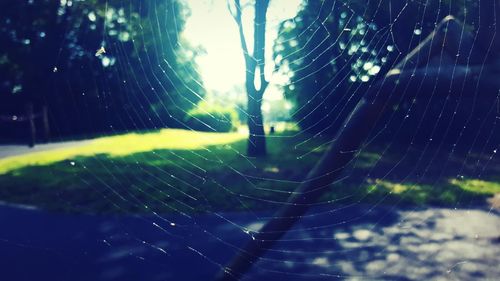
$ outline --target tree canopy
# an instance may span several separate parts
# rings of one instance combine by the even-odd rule
[[[0,71],[1,75],[0,98],[5,106],[0,113],[17,114],[28,101],[34,103],[35,107],[45,104],[49,106],[50,119],[55,133],[61,135],[101,132],[130,129],[148,129],[168,126],[179,127],[184,116],[203,96],[203,89],[196,67],[193,63],[198,51],[183,40],[181,35],[188,12],[184,4],[176,0],[152,1],[133,1],[126,4],[122,1],[96,1],[8,0],[0,4],[2,27],[0,31]]]
[[[292,116],[303,130],[315,133],[335,133],[362,96],[371,82],[383,75],[409,52],[419,44],[436,26],[447,15],[452,14],[461,19],[471,29],[477,28],[479,18],[477,10],[478,6],[474,1],[415,1],[411,2],[390,0],[376,1],[355,0],[346,2],[329,0],[321,1],[305,1],[297,16],[281,24],[280,35],[274,46],[274,59],[290,77],[290,82],[284,86],[285,96],[296,104]]]

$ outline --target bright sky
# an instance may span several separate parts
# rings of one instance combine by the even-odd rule
[[[200,56],[197,61],[205,86],[209,90],[215,90],[221,92],[229,91],[238,85],[243,85],[245,69],[237,26],[227,7],[227,1],[233,0],[187,0],[191,10],[191,16],[188,20],[185,28],[184,35],[193,45],[201,45],[206,51],[206,55]],[[302,0],[271,0],[267,15],[266,58],[267,69],[272,70],[272,46],[277,35],[278,24],[283,20],[294,17]],[[243,9],[243,20],[250,52],[253,44],[253,21],[254,13],[250,6]],[[271,84],[266,92],[266,96],[276,95],[279,90]],[[276,80],[280,77],[267,75],[268,79]],[[247,1],[243,0],[243,7]]]

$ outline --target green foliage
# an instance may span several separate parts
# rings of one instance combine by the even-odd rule
[[[49,106],[52,127],[61,135],[69,135],[128,130],[179,126],[186,112],[193,107],[202,99],[204,92],[194,62],[199,50],[182,41],[181,35],[188,12],[184,2],[176,0],[142,1],[123,2],[118,0],[60,1],[45,0],[35,1],[11,1],[0,2],[0,17],[2,24],[0,34],[0,113],[18,113],[28,101]]]
[[[296,105],[293,117],[302,129],[314,133],[335,133],[339,127],[365,93],[369,83],[381,78],[392,65],[420,43],[446,15],[451,14],[473,23],[478,21],[477,13],[474,12],[477,7],[477,1],[470,0],[452,1],[403,1],[383,0],[377,1],[355,0],[345,1],[326,0],[322,1],[304,1],[303,7],[295,18],[283,22],[280,27],[279,37],[274,46],[274,60],[291,79],[284,87],[286,97]]]
[[[197,107],[189,111],[184,119],[186,126],[190,129],[201,131],[225,132],[229,132],[237,128],[238,123],[238,115],[235,109],[230,107],[224,107],[219,105],[211,104],[205,102],[201,102]]]
[[[486,181],[478,179],[464,179],[460,180],[456,179],[452,179],[450,183],[463,189],[463,190],[472,191],[485,194],[493,194],[500,193],[500,183],[498,182]]]
[[[291,79],[284,89],[286,97],[296,105],[296,110],[292,116],[302,129],[311,132],[327,132],[334,133],[356,103],[362,91],[363,84],[374,79],[380,71],[383,64],[387,59],[387,50],[380,52],[371,42],[384,42],[383,38],[375,38],[377,33],[377,26],[372,23],[368,23],[349,6],[337,5],[337,1],[309,1],[305,3],[302,9],[295,18],[282,23],[280,28],[279,37],[274,46],[274,60]]]

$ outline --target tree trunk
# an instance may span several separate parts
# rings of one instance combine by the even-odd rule
[[[26,106],[26,116],[28,121],[29,129],[29,136],[28,143],[29,147],[34,147],[36,140],[36,130],[35,123],[34,108],[33,103],[29,102]]]
[[[248,156],[256,157],[261,156],[265,156],[267,152],[266,149],[266,142],[264,129],[263,122],[263,118],[261,108],[262,100],[257,98],[253,95],[248,95],[248,100],[247,104],[248,110],[248,118],[247,122],[249,131],[249,137],[248,141],[247,152]]]
[[[342,174],[343,169],[354,156],[374,125],[392,93],[385,92],[379,95],[377,90],[373,90],[369,95],[362,100],[348,120],[345,127],[340,133],[336,141],[328,150],[312,171],[308,175],[306,179],[290,198],[285,206],[275,214],[271,220],[265,224],[241,250],[238,254],[220,274],[216,280],[221,281],[230,281],[239,280],[248,269],[259,259],[261,255],[274,245],[305,213],[311,204],[315,202],[325,191],[329,190],[328,186]]]
[[[247,101],[248,121],[247,121],[249,132],[247,151],[248,156],[258,157],[267,155],[266,144],[262,113],[261,108],[263,95],[268,85],[265,75],[265,43],[266,21],[266,16],[269,3],[269,0],[255,0],[255,6],[254,29],[254,41],[252,54],[249,53],[242,22],[242,16],[241,14],[242,8],[239,0],[234,0],[235,8],[233,16],[238,26],[242,50],[245,61],[246,73],[245,77],[246,79],[245,86],[247,94]],[[259,89],[254,85],[257,78],[260,83]],[[258,70],[259,75],[255,76]]]
[[[44,132],[44,142],[47,143],[50,141],[50,129],[48,113],[48,106],[46,105],[45,104],[42,108],[42,117]]]

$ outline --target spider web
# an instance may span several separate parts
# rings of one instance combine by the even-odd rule
[[[344,122],[362,97],[386,78],[385,73],[394,68],[409,69],[399,64],[411,50],[421,44],[446,15],[454,13],[453,1],[442,1],[432,6],[427,1],[404,1],[400,3],[370,1],[366,6],[354,1],[322,1],[317,18],[299,33],[275,44],[295,41],[304,43],[280,60],[300,64],[301,78],[293,77],[287,65],[273,66],[272,41],[268,40],[267,52],[272,84],[269,92],[279,93],[271,99],[266,92],[264,104],[275,99],[288,98],[283,93],[331,66],[337,59],[349,57],[343,65],[348,71],[337,71],[326,81],[321,81],[307,103],[293,105],[286,118],[299,124],[326,105],[330,109],[324,117],[295,131],[267,135],[269,143],[285,143],[294,159],[284,156],[291,165],[303,167],[300,174],[289,173],[271,160],[247,157],[239,147],[229,144],[180,152],[175,150],[155,151],[148,164],[139,153],[127,164],[112,158],[96,158],[89,162],[107,176],[84,167],[86,175],[75,175],[74,183],[90,189],[96,188],[86,181],[91,178],[105,186],[107,190],[98,190],[102,202],[126,213],[136,209],[136,217],[115,217],[103,220],[98,241],[84,247],[102,247],[110,254],[100,262],[109,269],[121,263],[142,268],[137,278],[145,280],[209,280],[256,235],[265,223],[274,218],[275,211],[290,204],[287,200],[330,144],[337,140],[327,133],[332,129],[342,131]],[[441,189],[442,185],[463,185],[469,182],[498,181],[499,164],[500,108],[498,96],[485,105],[481,100],[479,81],[471,88],[463,82],[446,83],[436,78],[429,89],[423,81],[412,79],[400,81],[400,89],[389,94],[398,96],[395,105],[387,105],[368,139],[345,168],[342,177],[327,188],[341,190],[333,195],[328,193],[316,202],[309,204],[309,211],[255,264],[243,280],[287,280],[374,279],[443,277],[472,278],[481,272],[483,278],[494,278],[493,266],[498,262],[498,253],[478,239],[463,245],[476,245],[487,261],[479,265],[468,252],[453,256],[434,255],[441,243],[451,251],[455,237],[438,237],[425,229],[448,217],[462,217],[469,225],[462,225],[456,220],[449,226],[461,233],[474,226],[468,209],[477,209],[477,202],[464,191],[454,192]],[[173,96],[187,91],[207,101],[192,85],[204,87],[204,73],[193,63],[194,74],[186,68],[174,69],[161,50],[187,50],[189,42],[178,41],[175,46],[164,30],[165,18],[174,15],[157,7],[161,0],[143,2],[148,16],[131,40],[137,48],[152,39],[158,47],[153,54],[148,48],[136,49],[138,65],[132,65],[125,44],[107,45],[110,30],[103,29],[102,42],[96,43],[95,59],[100,60],[109,76],[95,78],[93,91],[102,92],[101,105],[112,103],[114,93],[108,91],[107,80],[111,77],[120,77],[124,91],[139,91],[148,105],[151,91],[159,102],[154,122],[145,108],[136,108],[122,120],[136,120],[137,126],[124,132],[134,132],[145,127],[160,129],[170,126],[161,122],[164,112],[190,131],[195,131],[184,120],[170,114],[172,108],[188,114]],[[455,78],[462,70],[477,67],[486,71],[489,61],[474,65],[471,49],[462,51],[453,58],[444,49],[432,56],[432,66],[439,74],[431,73],[429,65],[410,67],[413,76],[420,75],[441,77],[442,71]],[[413,12],[416,20],[406,43],[398,41],[398,24]],[[268,31],[271,37],[282,38],[279,27],[286,18],[279,18],[279,9],[269,11]],[[319,68],[313,67],[313,63],[328,50],[340,47],[338,56]],[[114,21],[118,11],[106,3],[104,27]],[[406,239],[411,246],[428,245],[429,249],[404,251],[396,247]],[[451,202],[434,214],[419,204]],[[328,31],[326,19],[340,20],[341,33]],[[464,9],[458,17],[468,24],[477,20]],[[439,198],[428,198],[424,193],[431,189],[443,190]],[[128,169],[139,170],[144,178],[129,179]],[[214,166],[221,166],[226,173],[223,178],[210,170]],[[313,133],[308,132],[324,120],[332,123]],[[173,80],[182,82],[171,94],[166,89]],[[463,24],[460,35],[471,31],[476,38],[478,31]],[[155,162],[167,161],[177,169],[170,171]],[[238,34],[233,22],[227,29],[214,31]],[[491,209],[492,217],[483,217],[498,227],[498,218]],[[225,104],[224,95],[211,95],[210,99]],[[384,13],[389,15],[384,24],[374,19]],[[243,190],[231,182],[246,184],[251,189]],[[113,129],[120,124],[109,124],[111,131],[118,134],[124,131]],[[285,1],[273,0],[271,5],[286,5]],[[323,104],[336,94],[335,104]],[[312,39],[320,37],[319,44],[311,47]],[[481,81],[483,71],[470,80]],[[482,235],[479,229],[471,234],[476,238]],[[431,56],[429,51],[417,56],[417,61],[423,56]],[[123,0],[122,5],[126,8],[132,0]],[[53,72],[61,71],[56,60]],[[198,104],[181,97],[195,108]],[[246,115],[244,104],[237,109]],[[79,160],[72,160],[70,165],[80,165]],[[131,186],[118,186],[130,180]],[[449,235],[445,228],[441,228],[443,236]],[[363,40],[364,46],[355,46]],[[211,57],[209,52],[200,56]],[[187,5],[197,5],[191,0]],[[228,202],[223,205],[218,198]]]

